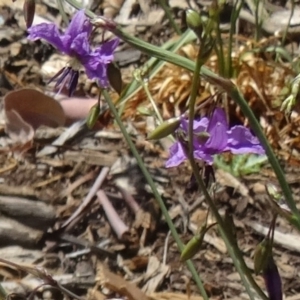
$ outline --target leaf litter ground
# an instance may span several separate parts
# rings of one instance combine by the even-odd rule
[[[66,131],[58,128],[41,127],[34,132],[35,138],[20,156],[14,156],[8,149],[20,150],[9,140],[4,130],[4,118],[1,119],[0,186],[0,208],[1,212],[0,231],[0,257],[19,265],[1,265],[0,274],[5,288],[12,293],[12,297],[28,297],[34,289],[42,283],[39,279],[46,276],[34,266],[43,267],[58,283],[79,296],[91,299],[110,299],[116,297],[123,299],[201,299],[185,265],[180,262],[178,250],[165,222],[143,177],[120,133],[107,114],[100,120],[97,131],[86,131],[68,126],[72,138],[66,138],[55,147],[48,147]],[[273,55],[257,55],[251,50],[275,43],[273,37],[266,39],[258,46],[241,35],[239,45],[233,54],[239,74],[236,81],[258,118],[284,167],[296,201],[299,203],[298,169],[299,165],[299,117],[297,110],[288,118],[279,111],[281,90],[294,75],[288,63],[275,63]],[[140,91],[131,98],[124,110],[123,117],[136,145],[152,175],[183,241],[187,242],[206,218],[207,208],[202,195],[189,188],[190,170],[186,165],[176,169],[164,169],[169,141],[153,142],[146,141],[146,136],[155,124],[152,117],[145,117],[137,112],[138,107],[150,107],[144,91]],[[255,247],[267,233],[272,215],[267,206],[264,183],[276,182],[275,174],[266,166],[258,173],[236,178],[220,168],[216,172],[215,198],[221,213],[230,208],[237,230],[236,234],[248,267],[253,270],[253,256]],[[42,85],[49,73],[58,71],[65,63],[65,58],[43,43],[31,44],[26,40],[20,7],[12,6],[10,2],[2,2],[1,15],[4,21],[0,40],[3,59],[1,77],[1,94],[3,98],[13,88],[34,87],[50,92],[52,87]],[[217,230],[213,228],[206,235],[202,249],[195,257],[194,262],[208,292],[212,299],[247,299],[243,286]],[[179,114],[183,111],[190,92],[192,74],[167,63],[149,83],[150,92],[166,118]],[[300,267],[298,234],[279,217],[275,235],[275,257],[282,278],[285,295],[290,299],[300,299],[299,271]],[[157,44],[174,35],[168,26],[152,29],[151,37],[147,28],[155,27],[144,12],[145,19],[132,17],[132,22],[141,23],[144,30],[137,31],[128,21],[127,30]],[[125,81],[130,80],[134,64],[141,63],[146,59],[139,52],[129,55],[132,50],[123,46],[120,51],[119,60]],[[212,86],[201,86],[198,99],[199,113],[209,111],[211,104],[211,95],[219,96]],[[38,16],[59,22],[58,12],[51,6],[51,2],[38,4]],[[78,98],[95,96],[95,86],[82,75],[80,87],[76,94]],[[64,298],[61,292],[47,286],[39,289],[33,296],[39,298]],[[228,99],[228,113],[231,121],[247,123],[237,107]],[[189,44],[180,49],[179,53],[192,59],[196,57],[197,45]],[[213,55],[207,64],[217,72],[216,60]],[[151,7],[150,12],[163,15],[158,7]],[[174,11],[184,8],[174,1]],[[262,277],[256,276],[257,282],[263,287]],[[68,124],[74,123],[71,117]],[[229,164],[232,158],[226,157]],[[103,12],[102,6],[96,8]]]

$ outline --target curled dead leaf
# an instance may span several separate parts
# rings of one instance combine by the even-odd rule
[[[19,144],[17,145],[22,145],[22,151],[24,151],[31,148],[33,139],[34,137],[34,130],[31,125],[30,125],[24,121],[18,113],[14,110],[11,110],[6,112],[6,125],[5,129],[7,133],[13,142]]]
[[[42,125],[45,125],[51,127],[63,126],[65,122],[65,114],[60,104],[52,98],[34,89],[21,89],[7,93],[4,99],[5,127],[6,132],[14,143],[14,149],[23,152],[31,148],[35,130]]]
[[[54,99],[38,91],[33,89],[26,88],[15,91],[9,92],[4,98],[4,106],[6,117],[8,112],[13,110],[18,113],[22,120],[31,126],[35,129],[42,125],[53,127],[63,126],[65,122],[65,115],[63,110],[60,104]]]

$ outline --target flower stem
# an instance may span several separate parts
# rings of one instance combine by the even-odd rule
[[[163,119],[159,110],[149,90],[148,83],[149,82],[145,79],[143,77],[141,70],[137,70],[134,72],[134,76],[136,80],[140,83],[146,94],[148,99],[150,102],[154,111],[159,124],[163,123]]]
[[[69,20],[66,14],[63,6],[63,1],[65,0],[56,0],[58,9],[61,15],[64,22],[65,22],[66,26],[68,26],[69,22]]]
[[[199,169],[194,158],[193,149],[193,125],[195,105],[197,93],[199,85],[200,75],[200,70],[203,63],[202,56],[202,52],[200,47],[198,54],[193,79],[190,99],[189,106],[189,129],[188,133],[189,141],[189,148],[188,155],[190,163],[200,191],[202,191],[209,206],[219,226],[219,230],[224,241],[235,266],[238,271],[249,296],[251,300],[254,300],[255,298],[251,290],[250,283],[257,293],[262,299],[266,300],[267,298],[255,281],[252,276],[250,271],[246,265],[241,254],[236,242],[233,237],[230,231],[227,227],[219,213],[218,210],[209,194],[201,177],[199,174]]]
[[[181,31],[178,26],[174,20],[173,16],[172,16],[170,8],[166,2],[166,0],[158,0],[159,5],[160,5],[165,12],[167,17],[169,20],[171,24],[171,25],[178,35],[181,35]]]
[[[229,37],[227,53],[227,59],[226,68],[225,75],[226,73],[226,78],[231,78],[233,77],[233,73],[232,54],[233,39],[236,31],[236,26],[239,15],[242,8],[244,4],[244,0],[240,0],[242,1],[236,1],[234,5],[233,11],[231,15],[230,24],[231,24],[229,33]]]
[[[178,234],[166,207],[159,193],[158,192],[154,182],[143,161],[125,128],[125,127],[107,91],[103,89],[103,95],[106,100],[110,110],[114,117],[125,139],[133,154],[136,159],[138,164],[154,195],[158,203],[168,225],[172,235],[181,253],[183,249],[183,244]],[[206,292],[202,282],[192,262],[187,260],[187,265],[195,281],[204,300],[208,300],[209,299]]]

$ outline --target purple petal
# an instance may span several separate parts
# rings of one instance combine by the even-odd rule
[[[207,150],[210,154],[214,154],[223,152],[227,145],[227,143],[228,137],[226,128],[223,123],[219,122],[218,122],[209,131],[210,137],[204,145]]]
[[[86,33],[88,35],[91,33],[92,27],[88,19],[85,15],[85,11],[83,10],[79,10],[73,17],[67,29],[66,30],[64,35],[66,36],[70,36],[71,40],[75,39],[78,35],[82,33]]]
[[[89,57],[83,64],[85,68],[88,78],[93,79],[97,79],[102,87],[106,87],[109,85],[107,77],[107,65],[100,62],[99,62],[98,58],[93,56],[89,56]]]
[[[240,126],[235,126],[231,128],[231,129],[227,131],[228,135],[228,142],[226,150],[230,151],[234,154],[245,154],[250,153],[261,154],[265,154],[265,152],[259,141],[256,137],[252,135],[249,129],[243,126],[239,125]]]
[[[210,134],[210,132],[215,126],[215,125],[219,123],[223,125],[226,129],[226,130],[228,129],[228,125],[225,112],[222,108],[218,108],[217,106],[214,111],[210,119],[210,121],[207,130]]]
[[[106,87],[109,85],[107,77],[107,64],[113,60],[113,53],[119,43],[119,39],[117,38],[105,43],[99,47],[94,51],[91,52],[83,61],[83,65],[85,66],[87,75],[90,79],[97,79],[102,87]]]
[[[195,159],[199,160],[204,161],[208,164],[211,165],[213,164],[213,156],[211,154],[204,152],[206,151],[200,150],[196,150],[195,152],[194,150],[194,155]]]
[[[47,42],[51,44],[59,50],[59,51],[67,53],[68,49],[65,49],[61,36],[57,27],[55,24],[51,24],[43,23],[38,25],[30,27],[28,30],[29,34],[27,39],[34,40],[43,39],[47,41]]]
[[[113,54],[115,50],[119,44],[120,41],[119,38],[116,38],[104,43],[99,47],[95,50],[95,53],[99,55],[99,58],[102,62],[103,63],[107,64],[111,62],[112,61],[114,57]]]
[[[78,58],[78,59],[84,63],[87,58],[86,57],[90,54],[91,50],[88,38],[89,38],[88,34],[85,32],[83,33],[81,33],[71,42],[70,49]]]
[[[178,141],[171,146],[169,150],[170,154],[170,156],[165,165],[167,168],[179,166],[183,161],[185,161],[187,158],[182,146]]]
[[[204,117],[199,120],[194,120],[193,123],[193,128],[195,133],[205,132],[207,128],[209,122],[208,118]],[[188,118],[183,117],[181,120],[181,124],[180,126],[187,134],[188,132],[188,122],[189,124]]]

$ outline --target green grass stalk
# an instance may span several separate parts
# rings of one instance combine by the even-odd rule
[[[103,95],[108,104],[109,108],[115,119],[115,120],[119,127],[133,155],[136,159],[139,166],[153,193],[153,194],[159,205],[163,215],[168,225],[172,235],[181,253],[183,249],[183,244],[171,219],[168,211],[165,205],[163,200],[158,192],[154,182],[142,159],[130,137],[120,117],[114,104],[107,91],[103,89]],[[208,300],[209,299],[206,292],[203,284],[200,277],[195,268],[191,260],[187,261],[187,265],[198,288],[204,300]]]
[[[158,0],[159,5],[160,5],[165,12],[165,13],[167,17],[170,22],[171,25],[175,31],[178,35],[181,35],[181,31],[179,27],[175,21],[172,15],[171,10],[169,6],[166,1],[167,0]]]
[[[56,0],[57,6],[60,13],[62,17],[62,18],[66,25],[70,24],[69,23],[69,18],[67,16],[63,6],[63,1],[65,0]]]
[[[194,140],[193,128],[193,124],[195,111],[195,106],[197,94],[199,86],[200,76],[200,70],[203,64],[202,55],[203,57],[202,46],[199,50],[193,77],[191,93],[189,105],[189,115],[188,138],[188,157],[195,177],[200,191],[204,194],[206,201],[216,220],[218,224],[221,235],[225,243],[229,253],[238,272],[240,276],[244,286],[251,300],[255,299],[254,295],[249,284],[249,282],[257,293],[262,299],[267,300],[267,298],[263,292],[257,284],[253,278],[250,271],[246,265],[234,239],[230,231],[231,229],[227,227],[219,213],[218,210],[208,192],[202,179],[200,175],[199,169],[194,158],[193,140]]]

